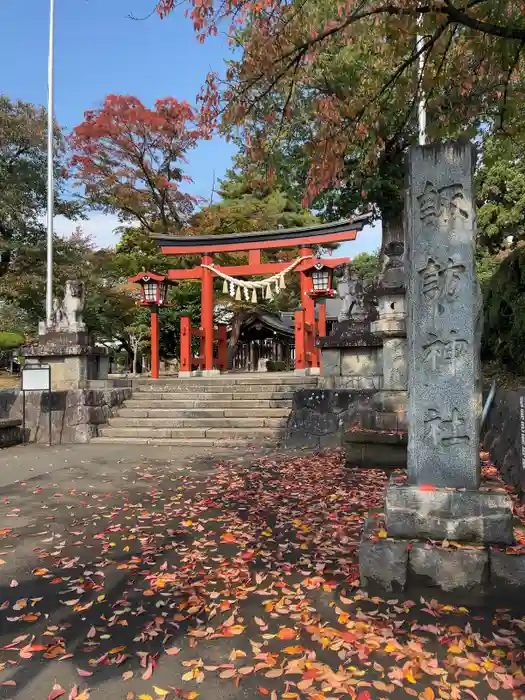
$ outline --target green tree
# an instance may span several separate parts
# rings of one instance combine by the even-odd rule
[[[290,190],[286,190],[281,181],[256,163],[251,163],[244,153],[235,157],[234,166],[228,171],[217,192],[220,198],[219,202],[203,207],[190,221],[192,229],[200,234],[215,234],[236,233],[298,227],[315,223],[318,219],[308,210],[303,208]]]
[[[24,342],[25,338],[21,333],[13,332],[0,332],[0,351],[12,350],[21,346]]]
[[[496,360],[513,371],[525,373],[525,249],[522,245],[504,257],[485,285],[484,302],[484,320],[482,352],[486,359]]]
[[[378,280],[381,269],[381,264],[379,251],[375,251],[374,253],[368,253],[364,252],[357,255],[349,264],[350,270],[357,273],[362,278],[365,289],[366,288],[373,286]]]
[[[14,102],[5,96],[0,96],[0,274],[6,273],[10,265],[22,251],[32,257],[39,257],[45,237],[45,228],[42,222],[47,206],[47,114],[45,108],[21,101]],[[66,147],[60,128],[56,124],[54,133],[55,149],[54,177],[55,181],[55,212],[72,218],[80,214],[79,206],[65,198],[68,173],[65,167]]]
[[[18,309],[23,316],[28,330],[35,333],[39,321],[45,318],[46,266],[47,265],[45,244],[22,246],[11,258],[9,265],[0,279],[0,299],[10,307]],[[91,241],[78,229],[68,238],[54,237],[54,289],[57,296],[62,295],[66,279],[79,279],[89,282],[96,273],[93,263]]]
[[[514,136],[490,135],[484,139],[482,161],[476,175],[477,216],[478,230],[478,245],[493,254],[509,246],[509,236],[513,247],[525,239],[525,140],[521,133]]]

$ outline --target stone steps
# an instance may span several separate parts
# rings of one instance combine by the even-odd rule
[[[103,444],[128,444],[143,445],[166,446],[193,447],[231,447],[235,448],[244,447],[255,443],[249,440],[230,439],[194,438],[158,438],[154,436],[149,438],[141,437],[108,437],[100,436],[92,439],[92,442]],[[257,444],[263,444],[270,447],[276,445],[278,442],[271,438],[267,438],[263,440],[257,440]]]
[[[242,428],[238,427],[228,428],[213,427],[169,428],[155,428],[147,427],[143,428],[131,427],[106,427],[100,428],[100,435],[103,437],[117,437],[121,438],[132,437],[142,437],[150,439],[165,438],[199,438],[236,439],[243,438],[247,441],[253,441],[260,437],[264,438],[269,437],[276,438],[280,436],[280,432],[278,429],[261,427],[255,428]]]
[[[108,424],[99,429],[98,441],[109,442],[135,442],[139,444],[205,446],[221,445],[226,446],[257,444],[277,444],[285,433],[295,391],[304,387],[315,388],[317,384],[317,377],[273,376],[223,376],[215,378],[140,380],[135,384],[132,398],[127,400],[115,416],[111,417]]]
[[[287,419],[280,417],[276,418],[254,417],[237,417],[233,418],[219,417],[214,418],[204,417],[183,417],[175,418],[171,417],[157,418],[147,418],[137,417],[133,418],[119,417],[110,418],[108,425],[111,427],[135,427],[166,428],[202,428],[206,427],[217,428],[232,428],[236,427],[245,428],[259,428],[268,427],[277,428],[286,426]]]
[[[169,400],[176,398],[179,400],[185,400],[186,395],[190,400],[199,400],[203,401],[216,400],[266,400],[284,398],[292,399],[295,390],[277,390],[270,388],[263,387],[259,392],[249,392],[229,389],[228,391],[216,392],[218,391],[206,392],[195,391],[186,393],[165,391],[161,392],[133,392],[133,399],[144,401],[155,400]]]
[[[286,401],[291,405],[293,397],[293,392],[279,395],[272,394],[262,395],[264,397],[250,400],[250,395],[242,394],[235,395],[227,394],[210,394],[208,401],[199,394],[192,394],[188,400],[182,399],[176,394],[164,394],[160,395],[154,394],[150,397],[138,394],[133,394],[133,398],[126,401],[126,406],[130,407],[139,408],[145,405],[158,408],[165,407],[175,408],[184,406],[191,407],[195,402],[199,402],[203,407],[212,406],[212,402],[228,402],[232,405],[236,405],[240,402],[245,402],[246,405],[238,404],[243,407],[253,406],[254,401],[257,403],[261,401],[274,402],[272,403]]]
[[[205,407],[201,408],[144,408],[121,408],[119,411],[119,418],[150,418],[160,419],[169,418],[178,419],[201,418],[245,418],[247,414],[246,408],[226,408],[222,407],[212,408]],[[250,406],[249,414],[251,418],[279,418],[288,417],[290,411],[289,407],[281,408],[262,408]]]
[[[259,387],[264,386],[277,386],[281,385],[299,387],[312,385],[316,386],[318,382],[318,378],[314,376],[310,377],[280,376],[270,376],[266,377],[256,376],[247,376],[237,377],[234,375],[224,375],[217,378],[195,378],[181,379],[175,378],[171,379],[163,378],[156,380],[147,379],[145,380],[136,380],[136,386],[139,390],[154,391],[159,390],[155,387],[164,386],[183,391],[187,390],[189,391],[196,387],[218,387],[225,386],[227,387],[238,386],[244,387],[251,386]]]
[[[172,394],[175,393],[184,395],[189,394],[207,395],[214,394],[245,394],[252,396],[261,394],[273,394],[292,393],[301,386],[293,384],[265,385],[217,385],[203,386],[199,384],[188,387],[184,387],[164,385],[157,385],[147,388],[138,387],[134,393],[144,396]]]
[[[218,400],[204,401],[177,400],[151,401],[147,403],[143,401],[137,401],[131,399],[126,402],[125,406],[130,409],[135,410],[146,410],[169,411],[170,415],[174,411],[199,410],[217,410],[240,411],[242,415],[246,415],[246,409],[255,410],[289,410],[292,405],[292,400],[272,400],[236,401],[232,400],[222,401]]]

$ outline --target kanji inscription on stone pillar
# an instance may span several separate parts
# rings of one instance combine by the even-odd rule
[[[406,218],[407,230],[408,296],[409,437],[408,456],[409,482],[413,484],[431,484],[441,487],[476,488],[479,484],[479,423],[481,408],[479,349],[481,325],[481,297],[475,273],[475,255],[474,251],[476,224],[472,184],[474,154],[469,144],[448,143],[434,146],[416,147],[409,152]]]

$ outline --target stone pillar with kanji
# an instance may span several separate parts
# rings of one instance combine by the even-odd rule
[[[361,582],[366,585],[375,581],[390,589],[425,583],[447,590],[467,590],[473,595],[488,591],[493,564],[488,564],[492,546],[504,547],[513,543],[512,508],[510,499],[500,483],[481,479],[479,456],[480,423],[482,408],[480,353],[482,301],[475,269],[476,221],[473,188],[474,153],[470,144],[448,143],[411,149],[408,156],[405,224],[406,228],[408,287],[407,301],[408,389],[408,457],[407,472],[392,475],[387,488],[384,513],[367,521],[360,551]]]

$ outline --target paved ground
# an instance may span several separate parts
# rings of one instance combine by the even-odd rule
[[[380,472],[346,470],[338,453],[264,454],[253,451],[205,452],[167,448],[94,445],[56,448],[14,448],[0,452],[0,697],[27,700],[66,698],[148,699],[181,697],[220,700],[248,698],[382,698],[522,698],[525,616],[523,610],[471,610],[428,600],[366,598],[357,586],[356,547],[366,509],[382,504],[385,476]]]

